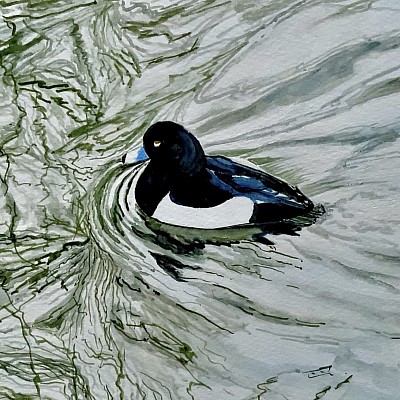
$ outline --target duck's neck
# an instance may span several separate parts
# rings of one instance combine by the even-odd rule
[[[185,161],[183,162],[181,161],[176,165],[172,162],[155,163],[152,161],[153,166],[154,170],[157,170],[159,174],[165,176],[171,184],[197,178],[203,178],[209,174],[206,168],[206,161],[205,157],[201,157],[201,158],[191,162]]]

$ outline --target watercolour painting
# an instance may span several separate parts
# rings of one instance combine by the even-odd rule
[[[23,400],[122,400],[126,399],[267,400],[391,400],[400,398],[400,96],[400,2],[396,0],[173,0],[138,2],[129,0],[45,1],[1,1],[0,38],[0,399]],[[159,121],[173,121],[179,134],[168,149],[180,149],[155,165],[159,149],[166,149],[164,139],[150,133]],[[185,166],[185,182],[178,188],[175,167]],[[278,221],[270,211],[271,204],[284,207]],[[180,206],[172,219],[169,199]],[[164,203],[168,220],[158,218]],[[183,158],[183,149],[198,158]]]

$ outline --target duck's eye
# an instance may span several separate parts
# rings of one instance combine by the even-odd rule
[[[154,141],[153,145],[154,143],[154,147],[156,147],[156,148],[160,146],[161,145],[161,141],[155,140],[157,141]]]

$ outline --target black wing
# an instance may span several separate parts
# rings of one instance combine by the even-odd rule
[[[251,222],[278,221],[306,214],[314,208],[313,202],[309,199],[297,188],[267,173],[237,163],[225,157],[219,156],[207,156],[207,168],[219,179],[233,189],[236,195],[242,195],[251,198],[255,203],[255,211]]]

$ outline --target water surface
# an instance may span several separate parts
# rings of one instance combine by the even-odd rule
[[[113,2],[97,0],[85,2],[2,2],[0,33],[1,88],[0,93],[0,397],[11,399],[338,399],[394,399],[400,391],[399,264],[400,214],[398,210],[400,157],[400,8],[397,1],[257,1]],[[241,158],[300,187],[305,194],[324,205],[328,213],[297,236],[271,236],[274,247],[248,240],[218,241],[204,245],[197,237],[157,234],[140,218],[130,200],[130,184],[139,166],[120,162],[125,153],[133,160],[147,126],[165,118],[184,125],[198,136],[207,153]]]

